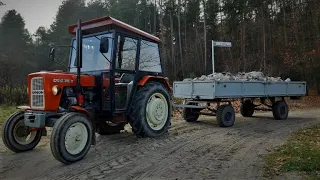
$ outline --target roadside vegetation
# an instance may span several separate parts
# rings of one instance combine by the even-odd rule
[[[303,177],[303,179],[320,179],[320,125],[316,125],[305,129],[300,130],[294,133],[285,144],[278,148],[273,152],[265,157],[266,163],[266,175],[272,178],[278,175],[282,175],[285,173],[290,172],[297,173]]]
[[[2,125],[7,118],[13,113],[17,110],[16,109],[14,106],[9,106],[1,105],[0,108],[0,125],[2,128]],[[2,129],[1,127],[0,132]]]

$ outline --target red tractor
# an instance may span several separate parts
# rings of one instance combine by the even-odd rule
[[[91,146],[95,144],[95,133],[102,135],[119,133],[127,123],[130,123],[133,132],[140,137],[157,137],[166,133],[170,125],[172,106],[170,96],[171,89],[167,80],[164,76],[159,49],[159,38],[110,17],[101,18],[76,24],[69,27],[69,33],[76,36],[71,40],[68,72],[54,71],[44,71],[28,74],[28,86],[29,106],[19,107],[20,111],[11,115],[3,125],[2,138],[5,145],[14,152],[20,152],[32,150],[39,142],[42,136],[47,134],[46,127],[53,127],[50,142],[51,151],[55,158],[62,163],[69,164],[82,159],[88,152]],[[55,57],[55,47],[50,47],[50,59],[56,62]]]

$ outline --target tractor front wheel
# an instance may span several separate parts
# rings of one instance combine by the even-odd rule
[[[2,134],[2,139],[6,147],[15,152],[22,152],[32,150],[40,141],[42,134],[42,130],[36,130],[32,131],[32,129],[24,124],[24,112],[17,112],[13,114],[5,121],[3,125]]]
[[[162,84],[155,82],[153,83],[149,83],[137,91],[133,102],[135,103],[131,110],[130,123],[132,127],[133,132],[139,137],[156,137],[160,136],[164,134],[168,131],[170,125],[171,115],[171,110],[172,110],[170,98],[168,91]]]
[[[52,153],[57,160],[65,164],[70,164],[77,161],[83,159],[88,152],[90,148],[92,143],[93,131],[92,125],[88,118],[84,114],[76,113],[72,112],[64,115],[58,119],[53,128],[51,136],[50,145]]]

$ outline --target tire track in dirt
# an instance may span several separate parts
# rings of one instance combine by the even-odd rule
[[[157,139],[145,138],[141,139],[136,137],[131,133],[123,133],[118,135],[99,137],[96,145],[92,147],[86,158],[74,164],[67,166],[56,161],[52,156],[48,147],[44,147],[38,148],[31,152],[6,156],[0,155],[2,166],[0,169],[0,178],[15,179],[134,179],[252,179],[263,179],[263,163],[259,155],[266,153],[266,149],[270,149],[284,141],[292,131],[320,122],[320,117],[319,110],[312,110],[314,111],[296,112],[290,113],[288,121],[279,121],[273,120],[269,114],[257,114],[255,118],[246,118],[238,117],[235,126],[228,128],[221,128],[210,118],[204,118],[198,123],[187,123],[183,121],[174,121],[172,127],[169,131],[168,135]]]
[[[115,158],[110,161],[105,162],[94,167],[79,174],[76,176],[80,175],[81,179],[83,178],[86,179],[101,179],[106,178],[107,175],[110,178],[108,174],[113,172],[117,169],[124,167],[124,164],[128,165],[137,160],[138,158],[139,157],[132,153],[128,153],[130,154],[125,154],[121,156],[121,155]],[[194,138],[190,140],[185,143],[180,140],[188,139],[192,136],[194,135],[190,134],[187,134],[189,135],[184,137],[178,138],[171,138],[161,141],[155,143],[150,146],[144,147],[140,149],[138,148],[136,153],[138,153],[140,158],[145,157],[151,154],[156,152],[159,151],[164,152],[168,151],[175,152],[182,148],[188,144],[198,139],[206,136],[213,133],[209,133],[207,134],[203,134],[202,136]],[[157,149],[157,151],[152,150]],[[70,179],[74,178],[76,177],[72,177]],[[171,140],[174,139],[173,141]],[[125,159],[127,160],[122,160]]]
[[[135,158],[135,155],[131,155],[134,157],[130,157],[130,153],[138,151],[145,146],[150,146],[154,148],[156,147],[165,146],[169,143],[175,144],[174,143],[184,137],[176,136],[170,136],[170,134],[166,137],[162,137],[157,139],[153,139],[149,138],[139,139],[134,136],[127,137],[123,142],[116,145],[115,144],[109,149],[107,151],[104,149],[106,145],[103,145],[104,142],[99,143],[100,145],[94,146],[96,153],[89,152],[88,157],[79,163],[79,165],[74,165],[74,164],[67,166],[63,166],[67,169],[56,169],[53,173],[57,175],[53,179],[58,178],[56,179],[64,178],[62,179],[76,177],[83,173],[91,169],[95,169],[97,167],[101,165],[107,164],[108,162],[112,164],[118,164],[117,162],[113,162],[120,156],[123,157],[127,161]],[[185,127],[190,131],[194,130],[194,127]],[[43,176],[39,177],[39,179],[47,178],[45,173]],[[103,137],[103,141],[109,140]],[[189,136],[191,134],[184,134]],[[106,142],[107,146],[110,145]],[[143,155],[143,152],[139,153]],[[72,168],[69,166],[73,166]]]

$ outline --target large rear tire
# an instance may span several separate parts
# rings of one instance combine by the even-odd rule
[[[218,107],[217,112],[217,121],[220,127],[228,127],[233,126],[233,125],[235,121],[235,112],[233,107],[231,106],[233,105],[229,105],[225,104],[227,105],[222,105]]]
[[[161,83],[153,82],[154,83],[149,83],[137,91],[133,101],[134,105],[131,110],[130,120],[130,124],[132,127],[132,131],[139,137],[156,137],[164,135],[168,130],[170,125],[171,115],[171,110],[172,110],[170,97],[168,91]]]
[[[93,131],[92,125],[85,115],[78,113],[71,112],[71,113],[66,114],[58,119],[53,128],[51,136],[50,145],[53,156],[59,161],[65,164],[70,164],[74,162],[78,161],[84,158],[88,152],[90,148],[92,143]]]
[[[106,122],[101,122],[97,124],[97,128],[96,132],[100,135],[108,135],[117,134],[121,132],[123,129],[124,131],[124,126],[127,124],[123,123],[119,124],[114,124]]]
[[[13,114],[4,122],[2,129],[2,139],[6,147],[13,151],[17,153],[31,150],[35,148],[40,141],[41,139],[42,134],[42,130],[30,131],[31,129],[27,126],[25,126],[24,121],[24,112],[17,112]]]

